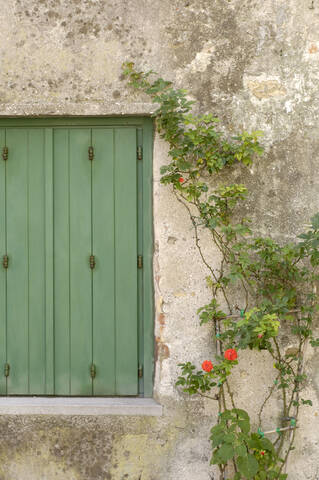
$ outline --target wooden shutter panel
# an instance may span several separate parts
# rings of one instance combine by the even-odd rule
[[[95,395],[112,395],[116,394],[115,371],[116,362],[115,353],[116,326],[115,321],[115,257],[114,216],[115,212],[114,203],[114,129],[93,129],[92,136],[92,145],[94,145],[94,159],[92,166],[93,203],[92,207],[93,217],[93,251],[96,258],[96,266],[93,273],[93,361],[97,369],[97,374],[93,382],[93,390]]]
[[[115,213],[115,261],[116,269],[115,276],[116,334],[116,393],[120,395],[133,395],[137,393],[137,271],[137,201],[136,188],[137,184],[136,169],[136,129],[115,129]]]
[[[93,129],[92,142],[94,146],[93,177],[93,250],[97,260],[97,266],[93,273],[93,361],[97,368],[97,375],[93,382],[94,394],[136,395],[138,391],[137,376],[138,363],[137,356],[137,245],[137,178],[136,155],[136,128],[118,128],[116,129]]]
[[[6,394],[6,378],[1,371],[6,362],[6,278],[7,270],[0,265],[0,394]],[[6,253],[6,199],[6,163],[1,156],[0,159],[0,243],[1,261],[2,263],[3,257]],[[5,129],[0,129],[0,145],[5,146]]]
[[[6,219],[7,252],[9,259],[9,267],[7,271],[7,361],[11,367],[7,381],[7,394],[47,394],[46,371],[46,364],[52,356],[48,350],[48,356],[45,351],[53,347],[46,340],[46,320],[51,321],[52,317],[46,318],[46,303],[49,299],[50,293],[45,290],[48,286],[45,278],[46,272],[46,237],[45,210],[48,205],[45,190],[46,161],[45,154],[46,133],[44,129],[7,129],[6,140],[10,150],[10,156],[6,163]]]
[[[92,273],[89,267],[89,258],[92,246],[91,233],[91,164],[88,160],[88,147],[91,141],[90,129],[61,129],[55,131],[54,138],[54,200],[55,204],[54,213],[55,246],[54,255],[55,277],[55,357],[56,395],[92,395],[92,383],[90,375],[90,367],[92,360]]]

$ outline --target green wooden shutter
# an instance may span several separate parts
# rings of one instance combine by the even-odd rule
[[[137,348],[137,198],[136,149],[136,129],[92,129],[92,144],[95,150],[95,155],[92,163],[93,219],[93,252],[96,256],[97,265],[93,273],[93,362],[97,367],[97,376],[93,383],[94,394],[99,395],[107,394],[130,395],[137,395],[137,371],[138,365]]]
[[[137,131],[135,127],[91,127],[69,128],[9,128],[0,130],[0,143],[9,147],[9,159],[0,163],[0,249],[9,259],[9,269],[1,268],[0,283],[0,363],[11,365],[8,377],[0,376],[0,393],[5,394],[106,395],[138,395],[138,283],[137,264],[138,242],[138,182],[136,153]],[[94,159],[89,161],[88,150],[91,145],[94,149]],[[95,255],[96,267],[90,269],[90,255]]]
[[[92,233],[91,206],[91,164],[88,158],[88,147],[90,143],[90,129],[59,129],[54,132],[54,260],[55,282],[55,363],[56,395],[92,395],[92,381],[90,375],[90,366],[92,362],[92,273],[89,267],[89,257],[91,253]]]
[[[7,345],[6,336],[6,313],[7,309],[6,294],[6,280],[7,270],[0,265],[0,367],[4,368],[7,360],[6,343]],[[6,253],[7,250],[6,245],[6,162],[0,157],[0,248],[1,256],[0,260],[3,261],[3,257]],[[0,394],[6,393],[6,378],[0,369]],[[0,129],[0,145],[5,145],[5,129]]]
[[[44,394],[53,392],[53,377],[46,372],[47,359],[52,358],[53,338],[46,339],[46,335],[52,333],[52,312],[46,309],[47,303],[52,305],[52,290],[49,285],[52,280],[52,272],[48,271],[47,257],[50,253],[46,248],[50,242],[48,236],[52,228],[51,220],[48,214],[50,189],[46,190],[46,184],[51,184],[50,169],[46,164],[51,158],[46,149],[48,131],[44,129],[6,129],[6,144],[10,146],[10,161],[5,161],[6,177],[6,249],[9,260],[9,267],[6,272],[6,294],[7,298],[6,319],[6,330],[7,362],[10,366],[10,374],[7,379],[7,394]],[[46,219],[50,224],[46,226]]]
[[[94,145],[94,160],[92,164],[92,176],[93,194],[92,198],[93,242],[93,251],[96,257],[96,266],[93,273],[93,341],[94,345],[93,362],[97,367],[97,375],[94,381],[94,395],[110,395],[116,393],[116,349],[115,342],[116,336],[115,313],[115,294],[116,290],[115,283],[115,248],[116,244],[114,232],[115,220],[115,213],[114,156],[115,150],[113,129],[94,129],[92,133],[92,145]]]

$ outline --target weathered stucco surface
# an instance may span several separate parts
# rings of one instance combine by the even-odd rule
[[[248,185],[252,194],[246,206],[261,232],[293,240],[314,212],[319,211],[319,171],[317,167],[319,140],[319,0],[0,0],[0,116],[149,114],[153,108],[148,99],[129,90],[121,74],[121,63],[130,59],[143,69],[152,68],[181,87],[189,89],[201,112],[213,111],[220,118],[229,134],[244,129],[262,129],[265,133],[266,154],[249,170],[235,169],[233,178]],[[29,417],[1,416],[0,421],[0,480],[203,480],[217,478],[209,464],[209,429],[216,419],[216,406],[206,401],[186,397],[174,389],[178,362],[190,359],[198,364],[213,355],[209,327],[199,327],[196,311],[210,295],[203,285],[207,273],[200,263],[186,214],[168,189],[159,184],[159,166],[167,161],[165,144],[156,138],[154,148],[154,222],[155,240],[154,273],[156,317],[155,330],[157,353],[155,380],[155,398],[165,406],[163,418],[105,417]],[[319,439],[318,434],[319,388],[318,359],[309,357],[308,363],[310,379],[308,396],[315,405],[301,410],[303,429],[298,433],[297,448],[290,461],[291,480],[319,479]],[[256,399],[264,390],[264,380],[274,375],[272,365],[248,352],[242,355],[234,381],[238,402],[256,412]],[[273,403],[268,409],[270,428],[276,421],[276,409]]]

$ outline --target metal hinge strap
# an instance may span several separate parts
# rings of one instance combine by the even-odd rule
[[[143,150],[142,146],[138,146],[137,149],[137,158],[138,160],[142,160],[143,158]]]
[[[3,258],[3,268],[8,269],[8,265],[9,261],[8,255],[4,255]]]
[[[3,160],[6,161],[8,160],[8,147],[4,146],[6,147],[3,147],[2,156]]]
[[[90,161],[93,161],[94,157],[94,150],[93,146],[90,146],[88,149],[88,157]]]
[[[90,375],[93,380],[96,376],[96,367],[94,363],[92,363],[90,369]]]
[[[138,377],[141,378],[143,377],[143,366],[141,365],[139,365],[138,370]]]
[[[94,269],[96,264],[95,260],[95,256],[93,255],[91,255],[89,260],[90,266],[90,268],[93,270]]]
[[[137,260],[137,266],[139,269],[143,268],[143,257],[142,255],[138,255]]]
[[[7,363],[5,363],[4,368],[4,373],[5,377],[8,377],[10,372],[10,365]]]

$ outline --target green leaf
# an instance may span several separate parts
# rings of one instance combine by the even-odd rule
[[[221,460],[222,460],[222,463],[227,463],[227,461],[233,458],[235,454],[234,450],[232,446],[232,445],[226,443],[222,445],[218,451],[218,455]]]
[[[212,449],[218,446],[222,443],[223,443],[225,434],[223,433],[219,433],[221,434],[215,434],[211,436]]]
[[[262,438],[261,440],[260,438],[260,442],[263,449],[272,452],[274,455],[275,451],[273,444],[270,440],[266,438]]]
[[[236,408],[235,409],[234,407],[233,412],[238,415],[238,417],[243,419],[245,420],[249,420],[249,416],[247,412],[244,410]]]
[[[259,465],[257,461],[253,455],[249,454],[245,457],[238,457],[237,462],[238,469],[241,474],[248,479],[250,479],[254,477],[258,471],[259,467]]]
[[[238,420],[238,425],[243,433],[248,434],[250,430],[250,422],[246,420]]]
[[[226,434],[225,434],[224,438],[224,442],[227,443],[233,444],[236,440],[236,435],[232,433],[228,433]]]
[[[235,451],[236,455],[243,457],[247,456],[247,451],[246,447],[242,444],[240,445],[239,445],[235,447]]]
[[[222,413],[221,418],[225,420],[229,420],[232,419],[232,412],[230,410],[226,410]]]

